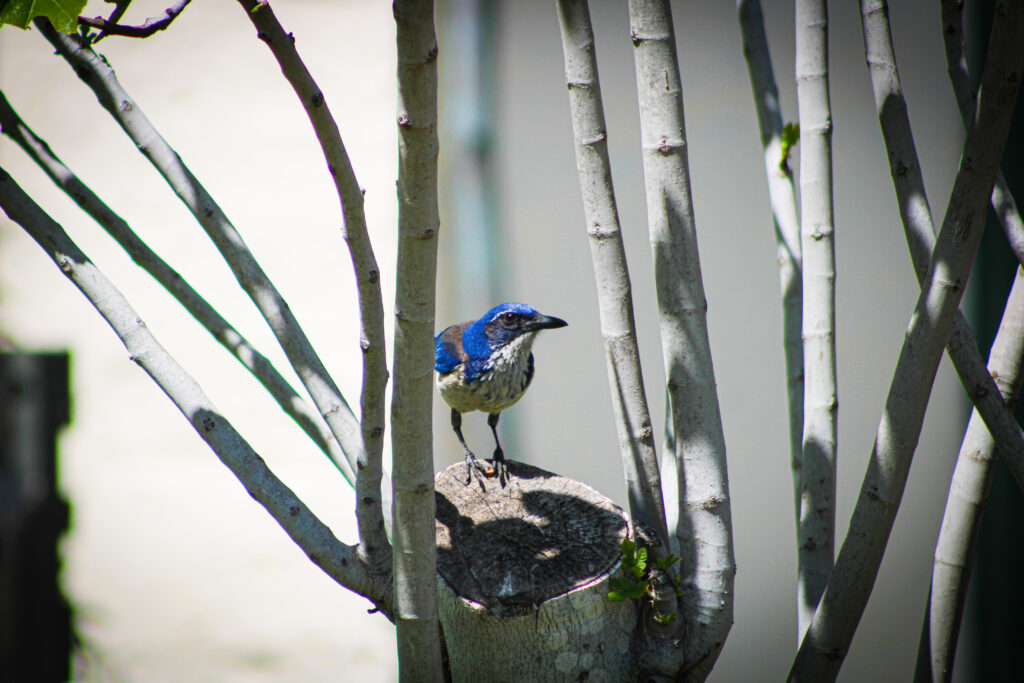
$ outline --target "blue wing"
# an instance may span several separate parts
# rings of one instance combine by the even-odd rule
[[[435,370],[443,375],[455,370],[466,358],[462,345],[462,335],[468,323],[450,326],[435,336]]]

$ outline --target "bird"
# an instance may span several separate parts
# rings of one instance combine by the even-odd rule
[[[497,474],[503,487],[506,479],[504,455],[496,430],[501,412],[516,403],[530,385],[535,369],[532,345],[538,331],[568,326],[564,320],[542,314],[527,304],[507,302],[494,306],[478,319],[449,326],[435,336],[435,356],[436,386],[441,397],[451,409],[451,425],[464,451],[469,486],[475,473],[483,487],[481,472],[490,477]],[[496,445],[493,456],[494,468],[482,466],[466,443],[461,430],[462,414],[475,411],[486,412]]]

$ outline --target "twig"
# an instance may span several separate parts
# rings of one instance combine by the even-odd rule
[[[179,0],[159,14],[146,20],[140,25],[128,25],[118,23],[130,4],[131,0],[119,2],[109,17],[105,19],[101,17],[90,18],[82,16],[78,16],[78,25],[101,29],[100,33],[89,42],[94,44],[108,35],[116,35],[135,38],[145,38],[165,29],[179,16],[191,0]]]
[[[802,263],[799,222],[792,173],[783,156],[782,146],[783,120],[765,32],[763,15],[759,0],[739,0],[738,7],[743,44],[757,112],[773,219],[783,307],[783,341],[785,352],[789,422],[791,467],[793,475],[795,518],[799,529],[803,450],[804,394],[804,369],[802,337]]]
[[[325,427],[322,419],[310,405],[297,394],[266,357],[253,346],[171,267],[145,244],[122,218],[113,211],[66,166],[53,153],[51,149],[20,118],[0,91],[0,129],[26,151],[53,181],[122,246],[132,259],[155,279],[247,369],[260,381],[286,414],[290,415],[324,453],[328,455],[348,482],[354,486],[355,476],[336,441]]]
[[[877,110],[905,233],[919,285],[923,280],[935,242],[933,224],[895,59],[885,0],[862,0],[861,9],[866,58],[870,73]],[[964,315],[957,310],[947,350],[963,386],[993,435],[1012,470],[1019,473],[1018,478],[1024,482],[1024,434],[1011,411],[1003,401],[996,383],[986,367],[974,335]],[[1008,191],[1001,193],[994,187],[992,198],[993,204],[1003,219],[1007,234],[1024,233],[1024,229]],[[951,40],[948,32],[944,31],[946,41]]]
[[[0,205],[11,220],[19,224],[40,244],[61,270],[90,301],[121,339],[132,358],[172,400],[200,436],[241,482],[251,496],[265,508],[312,561],[341,585],[368,598],[382,611],[390,615],[394,609],[389,576],[374,572],[358,557],[355,547],[341,543],[292,491],[272,473],[263,460],[219,412],[195,381],[161,346],[125,298],[74,243],[59,225],[31,200],[4,170],[0,168]]]
[[[802,490],[798,543],[798,639],[802,638],[812,619],[833,565],[835,540],[835,514],[838,405],[835,338],[835,273],[831,141],[832,130],[828,72],[828,24],[825,0],[799,0],[796,4],[796,73],[801,142],[800,184],[801,188],[801,227],[803,294],[803,324],[805,385],[804,404]]]
[[[364,448],[356,465],[357,522],[361,551],[367,555],[375,566],[388,567],[391,561],[391,550],[385,528],[385,519],[391,520],[390,499],[385,509],[381,497],[383,436],[385,425],[385,390],[388,379],[379,271],[368,233],[363,204],[363,196],[339,131],[325,98],[298,54],[293,36],[285,32],[268,3],[251,0],[240,0],[240,5],[278,62],[286,79],[292,86],[313,126],[335,185],[343,213],[342,234],[348,246],[355,273],[360,309],[360,345],[363,352],[362,389],[360,399],[361,415],[360,424]]]
[[[437,45],[433,20],[434,0],[396,0],[393,7],[397,30],[398,133],[399,161],[397,189],[399,211],[394,366],[395,377],[391,409],[395,530],[393,551],[395,584],[397,645],[401,680],[438,681],[443,679],[437,599],[434,482],[431,412],[433,390],[435,289],[439,221],[437,186],[438,137],[437,130]]]
[[[35,24],[97,96],[102,106],[110,113],[169,184],[202,226],[227,262],[236,278],[266,320],[300,379],[353,467],[364,457],[360,425],[279,292],[274,287],[224,213],[174,151],[155,129],[138,106],[120,86],[111,67],[77,37],[57,33],[46,20],[37,20]]]
[[[641,138],[650,238],[652,246],[662,344],[679,476],[679,522],[677,533],[682,561],[684,615],[689,635],[686,645],[687,677],[701,680],[711,670],[731,627],[733,610],[734,560],[725,445],[706,323],[706,303],[700,269],[686,149],[682,89],[670,6],[668,0],[630,0],[628,4],[641,118]]]
[[[908,327],[876,437],[875,444],[846,537],[813,622],[804,639],[790,673],[791,680],[833,680],[844,659],[874,583],[905,485],[937,366],[948,337],[981,236],[987,204],[1005,142],[1024,64],[1024,52],[1019,49],[1024,36],[1024,6],[1012,1],[998,4],[974,123],[968,134],[946,213],[923,286]]]
[[[607,147],[607,135],[596,60],[596,50],[587,0],[558,0],[557,5],[563,47],[571,117],[575,140],[577,166],[593,265],[596,277],[601,329],[605,345],[607,370],[620,450],[628,486],[631,518],[655,531],[662,544],[651,552],[668,554],[669,538],[653,431],[642,376],[635,325],[629,273],[622,238]]]

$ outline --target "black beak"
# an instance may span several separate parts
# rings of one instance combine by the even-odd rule
[[[542,329],[551,329],[565,327],[568,323],[559,318],[539,314],[538,317],[527,322],[526,326],[528,331],[534,331]]]

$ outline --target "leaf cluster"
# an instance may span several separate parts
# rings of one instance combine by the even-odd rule
[[[681,558],[670,554],[664,558],[649,562],[647,548],[638,546],[636,542],[627,538],[622,541],[620,549],[623,576],[611,578],[608,599],[614,602],[622,602],[628,599],[650,598],[652,594],[652,584],[651,575],[653,568],[668,572]],[[677,594],[680,577],[677,574],[675,581]],[[665,615],[664,621],[670,621],[674,615]]]

